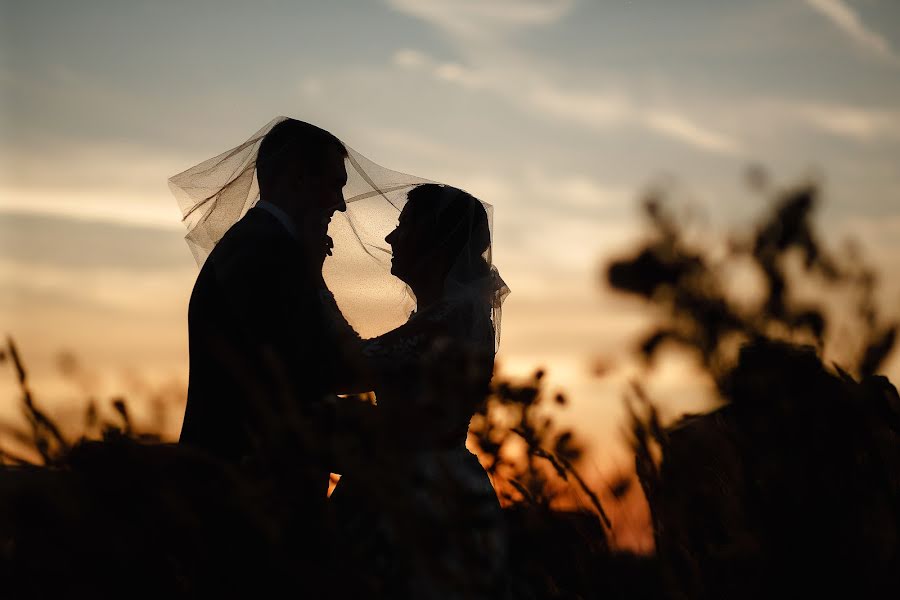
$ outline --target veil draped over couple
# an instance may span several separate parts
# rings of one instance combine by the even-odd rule
[[[491,206],[457,188],[379,167],[321,128],[279,116],[242,144],[169,179],[188,228],[186,239],[200,267],[189,306],[190,369],[188,399],[180,441],[251,474],[278,473],[280,489],[289,496],[297,535],[315,556],[311,559],[351,592],[355,582],[375,582],[387,597],[497,597],[501,590],[506,547],[501,509],[487,474],[465,445],[470,420],[486,397],[499,338],[501,304],[508,290],[491,261]],[[330,473],[342,474],[329,498]]]

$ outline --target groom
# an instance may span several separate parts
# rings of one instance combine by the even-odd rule
[[[306,123],[290,119],[278,123],[261,141],[256,167],[261,200],[223,236],[204,264],[194,286],[189,309],[189,340],[190,368],[188,398],[180,442],[208,452],[236,466],[251,468],[303,467],[304,473],[292,478],[300,496],[325,499],[329,468],[317,453],[327,445],[328,428],[323,417],[339,364],[338,353],[319,295],[325,287],[321,271],[325,257],[332,252],[327,230],[333,212],[347,210],[341,190],[348,180],[344,164],[346,149],[333,134]]]

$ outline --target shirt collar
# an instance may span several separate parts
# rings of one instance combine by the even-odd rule
[[[294,222],[284,210],[272,203],[264,200],[259,200],[255,206],[264,210],[276,218],[293,238],[299,241],[300,237]]]

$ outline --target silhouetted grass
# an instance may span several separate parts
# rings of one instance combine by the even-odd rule
[[[290,483],[305,448],[297,443],[295,455],[266,457],[263,469],[247,473],[187,447],[161,443],[156,435],[136,429],[121,398],[113,401],[119,423],[104,423],[100,439],[68,440],[36,404],[15,344],[9,339],[7,354],[18,378],[30,432],[19,432],[19,439],[28,437],[41,460],[32,462],[5,452],[0,470],[0,543],[2,547],[4,589],[15,591],[17,597],[45,597],[70,593],[109,596],[125,590],[142,595],[186,597],[243,590],[255,595],[266,589],[298,589],[314,597],[339,594],[348,586],[333,584],[348,574],[328,570],[334,558],[327,550],[333,516],[317,507],[299,505]],[[652,558],[613,554],[607,544],[605,527],[610,523],[599,500],[576,470],[583,451],[573,432],[557,429],[542,408],[545,401],[539,371],[530,383],[496,382],[474,418],[471,431],[505,502],[510,541],[509,586],[513,598],[578,597],[595,588],[615,597],[633,597],[633,590],[653,587]],[[594,501],[580,511],[558,510],[551,506],[560,495],[568,494],[569,479]],[[272,437],[321,442],[300,422],[287,418]],[[379,598],[383,591],[378,580],[350,586],[353,592]],[[527,450],[523,455],[506,451],[516,439]],[[274,443],[265,446],[284,452],[286,445]],[[564,404],[564,398],[554,397],[554,404]]]

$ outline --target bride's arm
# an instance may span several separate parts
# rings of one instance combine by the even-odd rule
[[[365,341],[348,322],[339,308],[332,293],[324,288],[320,293],[320,301],[325,310],[325,317],[328,321],[331,329],[334,351],[331,359],[334,367],[330,373],[329,387],[334,393],[342,395],[362,394],[372,391],[374,387],[374,378],[371,371],[363,357],[363,349]]]
[[[334,390],[339,394],[360,394],[372,391],[377,387],[379,379],[386,373],[405,368],[420,359],[428,340],[434,337],[435,323],[426,318],[412,319],[399,327],[374,338],[362,339],[340,315],[343,327],[338,328],[339,366],[335,373]]]
[[[333,425],[329,437],[331,463],[329,467],[331,471],[343,475],[354,472],[359,464],[364,464],[371,458],[379,426],[379,412],[375,405],[368,399],[358,396],[336,398],[332,410]]]
[[[335,371],[333,385],[334,393],[342,395],[360,395],[365,394],[374,390],[376,382],[376,378],[366,361],[362,360],[362,356],[354,356],[352,357],[346,357],[341,367]]]

